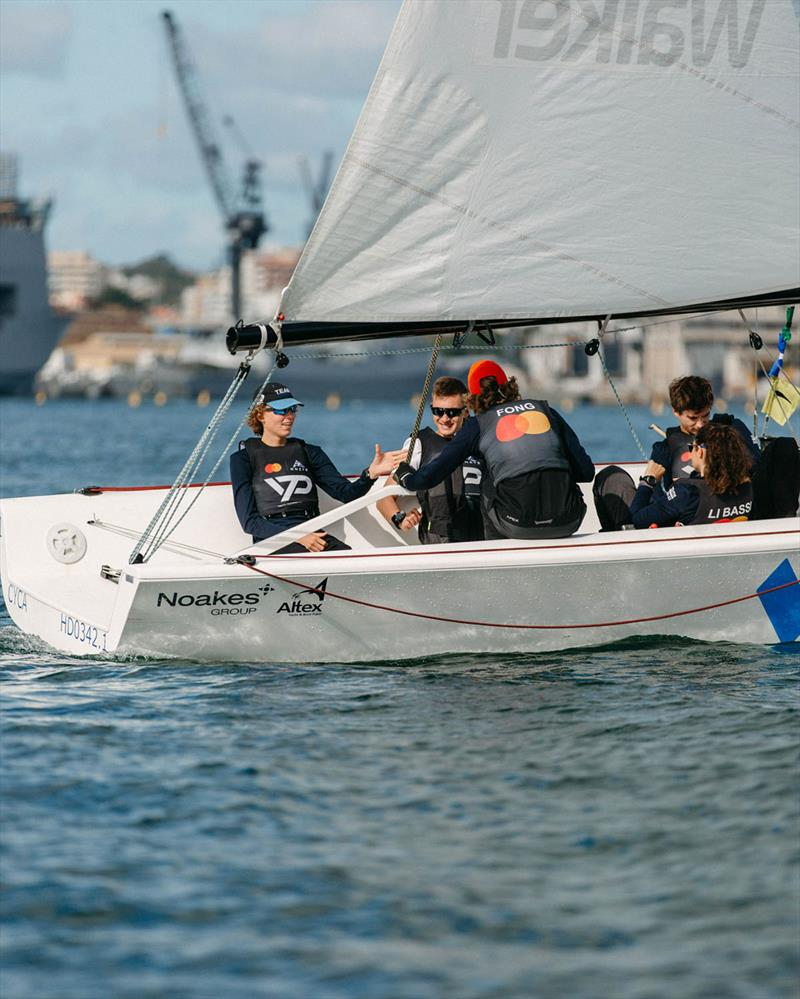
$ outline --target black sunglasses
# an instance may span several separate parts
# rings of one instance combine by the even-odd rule
[[[274,409],[268,406],[264,406],[265,412],[282,416],[288,414],[295,414],[298,409],[298,405],[291,405],[280,410]]]
[[[465,407],[452,408],[448,407],[447,408],[431,406],[430,409],[434,417],[438,417],[440,418],[446,416],[450,418],[456,418],[464,412]]]

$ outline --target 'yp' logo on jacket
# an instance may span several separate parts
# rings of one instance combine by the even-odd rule
[[[310,494],[312,489],[312,481],[308,475],[288,474],[284,475],[274,475],[263,480],[269,486],[280,496],[281,502],[288,502],[295,496],[301,496]]]

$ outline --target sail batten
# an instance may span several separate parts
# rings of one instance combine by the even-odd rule
[[[800,143],[797,118],[799,4],[789,0],[692,0],[683,5],[586,3],[581,0],[406,0],[331,191],[281,303],[288,331],[304,324],[362,330],[470,321],[542,323],[606,316],[664,315],[754,301],[780,301],[800,283]]]

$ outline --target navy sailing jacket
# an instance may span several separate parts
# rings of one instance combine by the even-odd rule
[[[664,478],[666,484],[672,482],[672,458],[669,444],[667,440],[659,440],[654,443],[651,451],[650,460],[654,461],[666,469],[666,474]],[[758,462],[760,455],[758,445],[753,442],[752,436],[746,425],[737,418],[733,418],[730,424],[738,433],[747,447],[748,451],[751,456],[754,466]],[[668,435],[680,429],[672,426],[666,430]],[[685,435],[688,447],[693,438],[689,435]],[[691,474],[687,471],[687,477]]]
[[[230,474],[236,512],[243,530],[252,536],[254,542],[265,539],[304,522],[304,517],[263,517],[259,515],[252,487],[252,469],[246,450],[240,449],[230,456]],[[358,479],[351,481],[341,475],[325,452],[316,445],[305,443],[305,448],[311,467],[311,475],[316,485],[333,498],[343,503],[357,499],[369,491],[374,482],[365,468]]]
[[[442,450],[436,458],[419,468],[408,481],[408,488],[417,491],[428,489],[443,479],[462,464],[470,456],[477,458],[481,457],[480,445],[480,424],[478,419],[471,418],[466,420],[462,428]],[[576,434],[556,411],[550,407],[549,411],[553,418],[553,425],[560,439],[573,476],[577,482],[591,482],[594,476],[594,464],[582,446]]]

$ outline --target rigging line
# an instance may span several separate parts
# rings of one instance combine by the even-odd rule
[[[701,71],[681,60],[676,60],[673,65],[678,69],[715,88],[741,100],[762,111],[777,118],[791,127],[800,128],[800,123],[782,112],[746,94],[706,72]],[[623,42],[628,44],[651,57],[657,65],[664,54],[655,47],[637,39],[633,33],[618,30],[604,24],[603,29]],[[582,17],[591,28],[596,29],[600,23],[599,19],[592,20],[580,6],[576,8],[567,0],[552,0],[555,6]],[[759,20],[766,0],[756,0],[751,9],[750,18],[760,3],[761,10],[757,16]]]
[[[363,169],[440,204],[444,207],[464,217],[480,223],[489,228],[505,234],[522,243],[530,244],[549,257],[553,257],[575,265],[611,284],[641,296],[659,305],[668,306],[668,302],[656,295],[629,283],[618,277],[609,273],[598,266],[534,238],[530,234],[507,223],[494,220],[464,205],[451,201],[443,196],[366,161],[351,152],[349,159]]]
[[[496,343],[490,348],[484,345],[468,345],[454,346],[450,344],[442,344],[441,351],[458,353],[465,352],[477,352],[549,349],[569,347],[585,343],[584,337],[576,335],[574,339],[559,342],[512,344],[504,344]],[[359,351],[331,351],[320,353],[292,352],[291,360],[370,357],[410,355],[416,353],[429,353],[429,344],[418,347],[414,347]],[[658,326],[699,319],[709,316],[720,315],[732,310],[727,309],[714,312],[704,312],[691,314],[630,326],[607,329],[608,333],[618,334],[653,328]]]
[[[290,356],[292,360],[339,358],[394,356],[407,355],[417,353],[428,353],[430,349],[430,344],[419,347],[354,352],[344,351],[334,351],[314,354],[302,353],[294,353]],[[439,350],[457,352],[468,351],[485,353],[491,351],[535,349],[546,349],[573,346],[584,342],[582,338],[567,341],[542,344],[496,344],[490,347],[483,345],[466,345],[455,347],[449,344],[443,344]]]
[[[174,541],[163,542],[163,547],[178,554],[189,553],[195,553],[201,556],[224,559],[224,554],[185,543]],[[97,528],[123,537],[138,538],[140,534],[139,530],[105,522],[98,519],[92,519],[86,523]]]
[[[694,608],[657,615],[624,620],[586,623],[552,624],[522,624],[462,619],[405,610],[399,608],[367,601],[311,586],[302,583],[243,562],[250,569],[255,572],[306,591],[368,608],[409,617],[465,626],[505,629],[532,630],[553,630],[592,629],[639,624],[671,619],[701,613],[746,601],[797,585],[800,580],[795,580],[754,593]]]
[[[410,462],[418,436],[431,382],[436,366],[441,345],[442,335],[438,333],[433,347],[429,364],[421,394],[414,425],[411,433],[409,445],[406,456],[405,461]]]
[[[456,346],[449,344],[442,344],[441,351],[458,353],[469,352],[505,351],[547,349],[571,347],[585,342],[584,337],[576,335],[574,339],[559,342],[512,344],[494,344],[490,349],[484,345],[466,345]],[[429,344],[418,347],[414,347],[359,351],[331,351],[320,353],[292,352],[291,360],[342,358],[393,356],[409,355],[416,353],[429,353]],[[693,320],[716,315],[721,315],[732,310],[726,309],[713,312],[704,312],[696,313],[630,326],[607,329],[608,333],[618,334],[653,328],[658,326]]]
[[[728,309],[723,309],[707,312],[689,313],[681,315],[673,315],[666,319],[662,319],[648,323],[640,323],[636,325],[616,328],[608,330],[609,333],[617,333],[648,329],[657,326],[686,322],[711,316],[722,315],[732,310]]]
[[[240,367],[238,372],[209,424],[196,445],[163,503],[160,521],[153,525],[151,533],[152,537],[148,536],[140,548],[142,561],[149,559],[155,553],[166,538],[170,522],[177,514],[185,499],[187,482],[193,478],[205,458],[222,420],[227,413],[247,373]],[[192,504],[197,500],[195,494]]]
[[[151,519],[129,557],[129,563],[140,562],[152,556],[159,546],[151,538],[154,533],[163,537],[166,526],[173,515],[173,508],[181,504],[183,495],[186,491],[186,481],[190,474],[194,473],[216,435],[219,425],[229,409],[250,369],[251,351],[246,361],[241,364],[232,382],[213,416],[156,512]]]
[[[612,390],[626,422],[632,437],[643,459],[646,461],[648,456],[644,447],[634,428],[626,407],[623,402],[607,367],[604,355],[604,349],[602,345],[598,351],[598,356],[605,376]]]
[[[800,441],[791,420],[791,416],[787,415],[780,396],[776,394],[776,400],[793,439],[800,447]],[[765,377],[770,385],[770,392],[775,391],[772,387],[772,380],[764,364],[759,352],[753,351]],[[776,376],[776,380],[782,373],[796,391],[797,387],[785,372],[782,367]],[[737,310],[749,332],[751,332],[743,310]],[[766,413],[763,425],[763,434],[765,437],[769,419],[769,413]]]
[[[236,428],[226,444],[224,445],[216,462],[184,512],[171,529],[165,536],[165,540],[170,537],[190,512],[200,495],[211,481],[220,465],[233,446],[235,441],[247,420],[246,414]],[[277,366],[278,350],[276,346],[276,359],[256,394],[262,393],[272,376]]]

